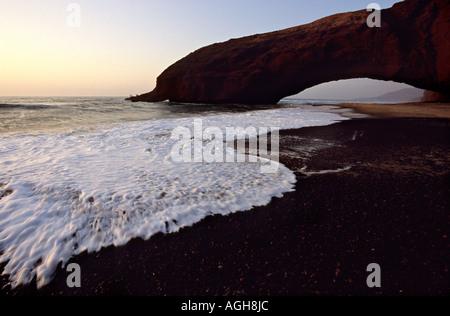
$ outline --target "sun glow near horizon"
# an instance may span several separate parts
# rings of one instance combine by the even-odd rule
[[[157,67],[151,62],[161,56],[153,56],[151,51],[144,51],[135,43],[133,38],[127,41],[122,37],[114,36],[118,33],[104,22],[96,23],[87,12],[83,14],[84,20],[81,27],[70,27],[67,22],[67,17],[71,14],[67,10],[67,4],[52,1],[42,6],[25,4],[21,0],[22,5],[8,6],[9,12],[1,12],[0,38],[2,43],[0,49],[0,95],[29,96],[38,96],[61,95],[67,96],[88,95],[127,95],[131,92],[138,92],[151,87],[153,79],[161,71],[163,66]]]

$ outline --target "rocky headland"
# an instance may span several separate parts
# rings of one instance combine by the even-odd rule
[[[201,48],[172,65],[158,77],[156,87],[152,92],[129,98],[132,101],[155,102],[169,100],[175,102],[208,103],[272,104],[287,96],[293,95],[319,84],[342,79],[361,78],[395,81],[440,94],[450,94],[450,42],[447,37],[450,32],[450,3],[446,0],[408,0],[395,4],[392,8],[381,11],[381,27],[368,27],[367,20],[370,14],[367,10],[338,14],[324,18],[309,24],[274,32],[235,39]]]

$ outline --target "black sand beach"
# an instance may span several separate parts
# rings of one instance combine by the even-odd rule
[[[52,283],[38,292],[33,285],[11,291],[4,276],[0,278],[1,295],[157,295],[245,296],[348,295],[450,295],[449,201],[450,149],[449,119],[407,119],[401,118],[352,120],[329,126],[281,132],[281,161],[297,173],[296,191],[275,199],[267,206],[225,217],[220,216],[210,217],[192,227],[186,228],[176,234],[155,236],[150,241],[134,240],[124,247],[105,249],[96,254],[83,254],[70,261],[80,264],[82,271],[82,288],[70,290],[66,285],[67,272],[59,268]],[[382,288],[371,289],[366,286],[367,266],[371,263],[379,263],[382,271]],[[306,161],[294,155],[304,141],[335,144],[316,151]],[[321,170],[345,169],[341,172],[321,174],[305,173]]]

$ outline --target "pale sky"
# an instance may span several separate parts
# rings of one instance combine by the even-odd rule
[[[316,1],[294,0],[119,0],[80,0],[76,1],[54,0],[0,0],[0,96],[124,96],[148,92],[155,87],[157,76],[170,65],[200,47],[238,37],[277,30],[308,23],[331,14],[365,9],[371,0],[326,0]],[[327,84],[305,92],[305,98],[315,94],[330,99],[335,95],[373,96],[402,88],[406,85],[368,81],[353,80],[343,83]],[[397,0],[378,0],[382,8],[391,7]],[[72,2],[80,9],[79,24],[74,11],[68,11]]]

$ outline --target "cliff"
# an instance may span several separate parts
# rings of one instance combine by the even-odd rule
[[[407,0],[381,12],[381,27],[369,28],[366,22],[370,13],[365,10],[334,15],[319,20],[309,24],[274,32],[235,39],[201,48],[172,65],[158,77],[156,88],[151,92],[129,99],[133,101],[154,102],[168,100],[176,102],[264,104],[275,103],[284,97],[296,94],[306,89],[325,82],[354,78],[367,78],[400,82],[422,89],[443,93],[450,93],[450,42],[447,37],[450,32],[450,2],[446,0]]]

